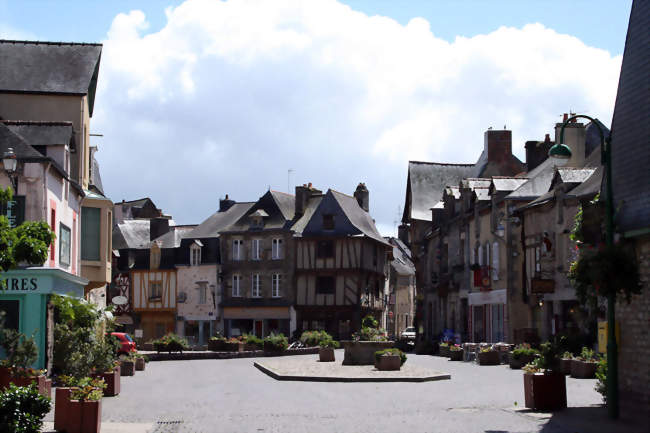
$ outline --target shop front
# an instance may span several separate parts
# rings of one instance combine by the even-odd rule
[[[84,287],[88,284],[88,280],[55,268],[31,267],[4,272],[0,276],[3,282],[4,290],[0,291],[0,310],[5,312],[5,326],[15,329],[27,336],[33,336],[38,348],[38,358],[32,367],[42,369],[51,367],[53,351],[53,327],[54,321],[53,310],[49,305],[49,299],[52,294],[66,295],[83,298],[84,294]]]
[[[224,322],[224,332],[227,337],[234,337],[246,334],[254,334],[259,337],[265,337],[272,333],[281,333],[286,336],[290,336],[290,323],[291,315],[289,306],[247,307],[232,307],[224,306],[223,312]]]
[[[468,317],[468,322],[469,335],[472,342],[486,342],[493,343],[505,341],[505,334],[504,330],[507,329],[505,316],[506,306],[506,289],[477,292],[468,293],[468,304],[470,309]]]

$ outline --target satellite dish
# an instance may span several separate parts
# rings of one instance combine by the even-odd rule
[[[128,299],[126,297],[122,296],[116,296],[112,298],[112,303],[116,305],[124,305],[128,303]]]

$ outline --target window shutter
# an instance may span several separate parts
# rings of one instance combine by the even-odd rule
[[[482,245],[479,245],[478,248],[478,262],[479,266],[482,266],[483,264],[483,249]]]
[[[495,281],[499,279],[498,273],[499,269],[499,246],[498,242],[495,241],[493,244],[492,253],[492,268],[493,266],[492,272],[493,280],[496,280]]]

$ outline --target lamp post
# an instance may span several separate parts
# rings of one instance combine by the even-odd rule
[[[4,153],[2,161],[5,172],[6,171],[11,183],[12,189],[14,194],[17,194],[17,168],[18,160],[13,148],[8,148],[6,152]]]
[[[612,176],[611,159],[611,136],[605,139],[603,130],[596,120],[586,115],[575,115],[565,120],[560,130],[560,143],[556,144],[549,149],[549,156],[557,161],[567,161],[571,156],[571,150],[564,143],[564,131],[567,124],[575,119],[580,118],[588,119],[597,126],[601,141],[601,162],[605,168],[606,190],[606,244],[608,248],[612,248],[614,241]],[[607,366],[608,370],[607,377],[607,401],[608,413],[611,418],[618,418],[619,412],[618,387],[618,351],[615,333],[615,310],[616,292],[609,287],[607,298],[608,309],[607,314]]]

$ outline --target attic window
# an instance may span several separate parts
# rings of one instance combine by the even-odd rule
[[[326,230],[333,230],[335,226],[334,214],[324,214],[323,217],[323,229]]]

